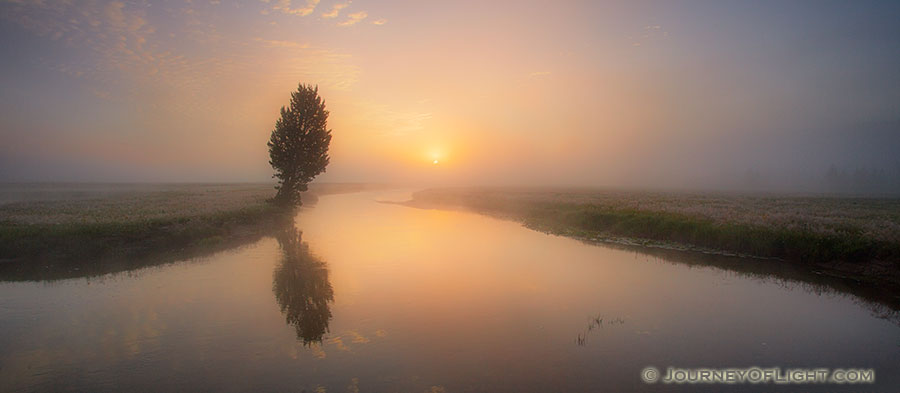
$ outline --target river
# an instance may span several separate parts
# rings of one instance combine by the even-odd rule
[[[705,367],[874,368],[876,385],[796,385],[801,390],[896,390],[900,384],[900,330],[894,312],[847,294],[814,285],[682,261],[635,249],[594,245],[529,230],[518,224],[462,211],[425,210],[380,202],[408,199],[407,192],[380,191],[326,196],[299,211],[294,227],[278,228],[277,235],[208,256],[100,276],[47,281],[0,282],[0,391],[159,391],[496,392],[693,391],[701,386],[645,384],[640,375],[647,366],[690,368]],[[773,385],[738,385],[745,389],[772,389]],[[704,386],[713,392],[722,386]]]

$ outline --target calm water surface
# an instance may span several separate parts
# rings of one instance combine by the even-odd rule
[[[747,277],[724,270],[673,263],[633,251],[594,246],[525,229],[521,225],[464,212],[420,210],[375,201],[407,199],[408,192],[375,192],[327,196],[298,214],[295,228],[280,228],[276,236],[204,258],[98,277],[42,282],[0,283],[0,391],[221,390],[364,392],[519,392],[657,390],[695,390],[684,386],[643,385],[638,374],[645,367],[746,367],[750,366],[875,368],[877,385],[817,387],[827,389],[896,391],[900,384],[900,327],[852,296],[824,293],[780,281]]]

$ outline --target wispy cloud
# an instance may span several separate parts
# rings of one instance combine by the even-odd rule
[[[547,71],[537,71],[529,74],[530,77],[535,78],[540,77],[547,76],[551,74],[551,72]]]
[[[642,32],[639,36],[631,36],[627,37],[632,41],[632,46],[639,47],[645,44],[650,44],[655,41],[668,39],[669,35],[668,31],[663,30],[662,26],[658,25],[645,25]]]
[[[279,63],[268,77],[282,81],[289,81],[294,84],[299,80],[309,80],[318,81],[319,85],[328,86],[337,90],[349,90],[358,80],[360,71],[358,67],[352,64],[350,55],[328,49],[308,48],[301,53],[291,57],[280,59]]]
[[[291,41],[279,40],[268,40],[260,38],[256,38],[255,41],[259,42],[264,46],[270,48],[290,48],[303,49],[311,47],[309,44]]]
[[[348,2],[334,4],[331,11],[322,14],[321,17],[330,19],[338,17],[341,10],[349,6],[351,2],[347,1]]]
[[[355,13],[349,14],[346,20],[338,24],[340,26],[350,26],[358,23],[363,20],[367,18],[368,15],[366,11],[361,11]]]
[[[372,24],[377,25],[383,25],[387,23],[387,19],[381,18],[382,19],[378,19],[372,22]]]
[[[354,111],[359,114],[359,118],[366,124],[377,130],[379,135],[389,137],[400,137],[412,135],[425,130],[427,123],[433,118],[433,114],[427,111],[413,110],[396,110],[387,105],[373,102],[360,102]]]
[[[304,6],[297,8],[292,8],[292,0],[277,0],[272,7],[273,10],[279,11],[283,13],[288,14],[300,16],[305,16],[309,15],[314,12],[315,8],[319,4],[320,0],[307,0]]]
[[[169,52],[159,49],[152,41],[157,30],[147,22],[142,9],[129,9],[124,2],[114,1],[105,4],[91,3],[76,6],[69,3],[23,3],[5,10],[1,18],[11,21],[36,34],[65,44],[70,47],[88,49],[92,55],[78,61],[53,64],[57,59],[42,60],[45,66],[78,78],[91,79],[102,82],[108,82],[112,74],[119,72],[148,77],[158,77],[158,70],[180,62],[179,58]]]
[[[210,21],[208,9],[169,9],[169,23],[152,23],[160,20],[149,18],[144,7],[114,1],[106,4],[97,3],[73,4],[60,2],[12,4],[0,16],[0,21],[14,23],[39,36],[65,44],[84,55],[70,58],[45,58],[37,62],[44,67],[84,81],[88,90],[96,96],[121,98],[144,96],[150,91],[174,95],[191,104],[181,107],[192,108],[213,105],[205,96],[211,86],[224,79],[282,84],[286,81],[311,80],[336,89],[349,89],[357,80],[359,71],[348,55],[298,41],[235,36],[216,31],[215,24]],[[267,62],[259,62],[260,50],[266,51]],[[190,48],[204,47],[201,53]],[[183,47],[172,46],[177,40]]]

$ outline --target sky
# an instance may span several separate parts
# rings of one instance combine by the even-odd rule
[[[807,189],[817,187],[829,170],[844,174],[874,173],[874,182],[900,181],[900,2],[784,1],[383,1],[280,0],[258,1],[46,1],[0,1],[0,181],[187,182],[270,181],[266,143],[280,111],[300,82],[317,85],[331,113],[331,163],[321,181],[473,185],[483,184],[676,188],[754,188]]]

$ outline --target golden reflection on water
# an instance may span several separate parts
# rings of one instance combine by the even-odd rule
[[[637,372],[647,366],[760,365],[876,368],[879,381],[887,386],[897,383],[900,329],[844,297],[812,293],[719,270],[666,263],[638,253],[595,246],[530,231],[516,224],[463,212],[420,210],[374,201],[405,199],[405,193],[378,192],[327,196],[298,213],[295,226],[280,228],[276,237],[204,259],[90,280],[0,284],[0,390],[57,390],[65,386],[81,390],[214,390],[441,391],[561,391],[632,390],[641,388]]]

